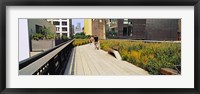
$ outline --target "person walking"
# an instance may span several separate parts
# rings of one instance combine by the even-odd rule
[[[99,40],[98,42],[98,36],[96,34],[94,37],[94,41],[95,49],[99,50],[97,49],[99,49],[98,44]]]
[[[92,35],[89,39],[89,40],[90,46],[94,40],[94,37]]]

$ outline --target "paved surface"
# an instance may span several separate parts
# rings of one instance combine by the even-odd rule
[[[94,45],[86,44],[88,45],[79,46],[75,48],[75,52],[73,66],[72,70],[71,75],[107,75],[143,75],[148,75],[148,72],[136,66],[125,61],[119,60],[114,57],[110,55],[106,52],[102,50],[96,50],[94,47]]]

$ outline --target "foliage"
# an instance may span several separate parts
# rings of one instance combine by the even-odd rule
[[[87,39],[91,36],[88,35],[84,35],[86,34],[83,32],[79,33],[76,33],[74,36],[75,39]]]
[[[151,74],[159,74],[160,67],[161,68],[173,68],[175,64],[176,65],[180,65],[181,61],[181,44],[179,43],[154,43],[136,42],[125,40],[100,40],[101,44],[100,46],[103,50],[107,51],[111,48],[115,46],[118,46],[120,55],[121,55],[122,59],[129,62],[146,70]]]
[[[39,33],[36,33],[32,35],[32,39],[37,40],[43,39],[43,35]]]
[[[117,34],[114,30],[110,31],[106,31],[106,36],[109,38],[115,38]]]
[[[69,40],[69,39],[66,35],[62,35],[62,39],[65,40]]]
[[[52,32],[50,27],[46,28],[45,26],[43,27],[42,28],[41,33],[36,33],[32,35],[32,39],[36,40],[45,39],[54,39],[55,37],[54,33]]]
[[[55,37],[54,33],[52,32],[51,31],[50,27],[46,28],[45,25],[42,30],[43,32],[44,37],[47,39],[54,39]]]
[[[74,46],[78,46],[82,45],[87,44],[89,43],[88,39],[75,39],[73,43]]]

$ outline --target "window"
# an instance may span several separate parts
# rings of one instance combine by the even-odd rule
[[[67,36],[67,33],[64,33],[61,35],[66,36]]]
[[[40,33],[41,35],[42,31],[42,26],[38,25],[36,25],[36,33]]]
[[[128,24],[128,19],[124,19],[123,25],[124,24]]]
[[[67,25],[67,24],[66,20],[65,22],[62,22],[62,25]]]
[[[59,38],[60,38],[60,33],[56,33],[56,37]]]
[[[127,27],[123,27],[123,36],[127,36],[127,32],[128,28]]]
[[[53,21],[53,24],[56,25],[60,25],[60,22],[58,21]]]
[[[58,27],[56,27],[56,31],[60,31],[60,28]]]
[[[67,31],[67,27],[62,27],[62,31]]]
[[[111,28],[112,31],[115,31],[115,28]]]

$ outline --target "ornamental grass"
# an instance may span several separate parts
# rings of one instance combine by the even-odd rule
[[[133,64],[146,70],[151,74],[159,74],[159,70],[162,68],[174,68],[175,65],[181,65],[181,44],[179,43],[168,43],[164,42],[160,43],[147,43],[140,41],[121,40],[100,40],[100,46],[102,50],[109,51],[107,50],[114,48],[112,47],[117,47],[122,59]]]

